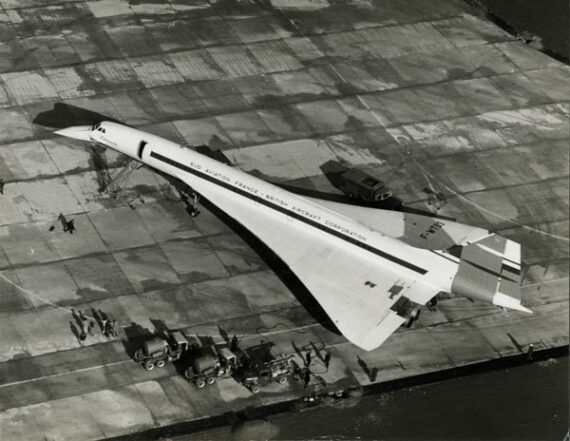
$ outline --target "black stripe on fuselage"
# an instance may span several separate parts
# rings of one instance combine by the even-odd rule
[[[357,246],[379,256],[420,274],[426,274],[427,270],[373,247],[354,238],[343,234],[333,229],[327,227],[279,205],[274,204],[260,197],[247,192],[224,181],[215,178],[198,170],[189,167],[153,151],[151,151],[150,156],[172,166],[203,179],[256,202],[311,226]]]

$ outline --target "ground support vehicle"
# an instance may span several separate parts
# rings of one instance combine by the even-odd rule
[[[350,197],[361,199],[367,202],[374,202],[383,201],[393,196],[392,193],[386,186],[384,182],[358,169],[353,169],[345,172],[341,175],[341,184],[340,189]]]
[[[198,388],[202,388],[207,384],[215,384],[217,377],[230,377],[237,368],[237,357],[226,347],[219,348],[214,345],[209,346],[196,346],[189,352],[190,365],[184,372],[184,377]]]
[[[402,200],[393,195],[392,191],[388,189],[384,182],[358,169],[346,171],[340,175],[338,188],[351,198],[360,200],[369,206],[379,208],[391,210],[401,210],[403,206]]]
[[[134,356],[134,360],[141,364],[147,370],[152,371],[155,367],[160,368],[164,367],[166,363],[178,360],[186,353],[189,347],[190,343],[186,336],[181,331],[175,331],[171,332],[167,332],[164,337],[155,337],[144,342],[142,347],[135,352]]]
[[[255,361],[245,363],[239,376],[239,380],[249,389],[254,393],[258,393],[263,387],[275,382],[283,385],[288,383],[289,377],[293,372],[293,366],[291,362],[293,355],[288,356],[282,355],[281,356],[265,362]]]

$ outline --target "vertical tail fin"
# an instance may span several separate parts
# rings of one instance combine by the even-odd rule
[[[485,238],[465,246],[461,250],[459,268],[452,285],[452,291],[457,294],[463,295],[474,300],[480,300],[510,309],[531,313],[529,309],[521,305],[521,294],[520,290],[521,274],[520,255],[521,251],[520,244],[495,234],[493,234]]]

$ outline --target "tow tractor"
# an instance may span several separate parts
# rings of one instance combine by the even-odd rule
[[[179,360],[188,350],[190,343],[187,337],[180,331],[166,332],[165,337],[155,337],[144,342],[142,348],[138,349],[134,354],[134,360],[142,365],[146,370],[151,371],[156,367],[161,369],[168,362]]]
[[[188,357],[191,359],[190,366],[184,371],[184,377],[195,385],[199,389],[203,388],[206,384],[210,385],[215,383],[217,377],[230,377],[237,368],[237,357],[228,348],[224,347],[219,348],[214,345],[206,346],[193,345]]]
[[[263,362],[258,360],[251,362],[246,361],[239,376],[242,383],[255,394],[259,392],[261,388],[275,382],[284,385],[288,383],[288,378],[293,372],[293,367],[291,362],[293,355],[283,355],[268,361]]]

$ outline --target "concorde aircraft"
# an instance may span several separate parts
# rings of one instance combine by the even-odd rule
[[[54,132],[67,137],[97,143],[115,150],[149,166],[181,180],[252,232],[281,258],[309,290],[341,333],[352,343],[368,351],[375,349],[402,325],[411,323],[417,316],[420,308],[442,291],[462,295],[472,300],[486,302],[502,307],[530,313],[529,309],[520,304],[520,244],[485,230],[437,218],[356,206],[299,196],[166,139],[112,121],[102,121],[93,125],[68,127]]]

